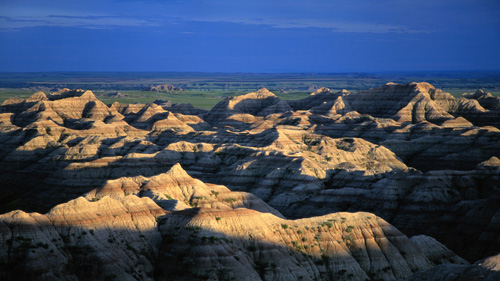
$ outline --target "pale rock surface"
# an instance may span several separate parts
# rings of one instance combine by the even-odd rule
[[[167,213],[148,198],[139,198],[132,195],[119,200],[104,197],[97,202],[91,202],[81,197],[64,204],[57,206],[44,216],[34,212],[30,214],[20,211],[14,211],[0,216],[0,232],[2,244],[0,251],[1,268],[0,277],[4,280],[41,280],[71,280],[117,278],[121,280],[135,280],[135,276],[141,276],[146,280],[153,280],[154,261],[152,257],[156,255],[162,238],[157,229],[156,218]]]
[[[200,207],[227,210],[241,207],[254,209],[258,211],[271,213],[279,217],[283,217],[280,213],[267,205],[260,199],[252,194],[243,192],[232,192],[224,186],[210,184],[208,185],[199,180],[193,178],[186,173],[182,168],[180,164],[175,164],[170,170],[165,173],[148,178],[142,176],[130,178],[121,178],[114,180],[107,181],[104,186],[88,193],[84,196],[89,200],[101,198],[107,196],[114,198],[123,198],[131,194],[142,197],[148,197],[167,210],[183,210],[187,208]]]
[[[476,264],[484,268],[494,271],[500,271],[500,254],[496,254],[498,255],[492,256],[477,262]]]
[[[412,83],[405,85],[401,85],[393,83],[389,83],[384,86],[348,96],[348,101],[355,110],[361,113],[368,114],[377,117],[393,118],[399,122],[407,122],[416,123],[426,121],[439,124],[454,117],[436,103],[428,92],[436,89],[431,85],[422,81],[421,83]],[[373,102],[375,98],[380,102]]]
[[[202,209],[197,212],[175,213],[159,228],[163,235],[169,237],[161,247],[160,263],[165,264],[160,273],[161,278],[181,280],[204,279],[275,280],[363,280],[372,278],[387,280],[394,280],[407,277],[413,272],[431,267],[430,261],[403,235],[399,231],[382,220],[368,213],[340,213],[319,217],[297,220],[286,220],[267,214],[245,209],[239,209],[228,211],[216,211]],[[180,234],[174,229],[182,229]],[[178,262],[167,262],[173,259]]]
[[[214,125],[228,117],[237,113],[244,113],[254,115],[254,116],[272,114],[270,113],[285,112],[291,110],[290,106],[286,103],[282,102],[278,97],[263,87],[259,91],[236,97],[227,98],[223,101],[219,102],[208,114],[205,119],[208,122]]]
[[[254,279],[294,278],[363,280],[367,278],[399,278],[410,274],[407,269],[424,269],[446,260],[439,257],[444,254],[454,262],[462,262],[445,248],[449,248],[471,262],[499,254],[498,239],[500,234],[499,189],[500,134],[497,99],[481,91],[457,99],[427,83],[391,84],[360,93],[334,92],[323,87],[300,101],[282,101],[266,89],[220,102],[209,114],[184,105],[162,104],[104,105],[89,91],[64,89],[48,96],[39,91],[27,99],[9,99],[0,106],[0,180],[2,184],[0,207],[6,212],[18,209],[43,212],[64,209],[63,215],[11,213],[6,217],[23,218],[0,229],[0,233],[14,233],[23,220],[29,221],[33,233],[60,236],[63,242],[42,242],[36,249],[24,239],[2,247],[3,265],[13,272],[26,272],[28,279],[42,271],[41,280],[61,279],[65,280],[104,279],[106,271],[124,280],[156,278],[162,276],[205,279],[240,279],[239,271]],[[326,224],[309,233],[314,237],[302,237],[306,229],[289,234],[279,224],[287,224],[289,230],[303,224],[303,220],[285,220],[280,212],[289,218],[303,218],[309,225],[308,217],[329,214],[326,223],[341,211],[368,211],[387,220],[408,235],[426,234],[430,238],[420,239],[425,251],[411,253],[416,259],[401,266],[403,250],[387,252],[380,246],[390,267],[370,251],[368,257],[331,242],[339,235]],[[146,230],[156,219],[162,222],[162,242],[151,242],[147,235],[115,244],[120,222],[126,234],[138,227]],[[445,277],[455,271],[466,278],[469,270],[483,274],[477,265],[441,265],[421,276]],[[370,232],[379,227],[368,220],[360,220],[342,237],[360,230],[367,245],[372,245]],[[82,225],[105,227],[99,240],[103,246],[86,254],[87,246],[94,247],[88,231],[80,236]],[[170,263],[174,271],[157,271],[155,256],[163,252],[161,259],[178,258],[186,263]],[[191,267],[191,258],[205,265],[193,271],[196,276],[177,272],[176,268]],[[180,242],[194,243],[195,247],[179,244],[180,251],[169,252],[175,234],[183,233]],[[131,206],[144,211],[144,219],[128,221]],[[52,274],[43,269],[59,260],[69,265]],[[200,231],[191,221],[210,227],[204,239],[198,235]],[[319,244],[332,262],[327,266],[316,251]],[[26,268],[11,266],[27,256],[32,255]],[[94,256],[106,262],[89,271]],[[20,255],[8,255],[11,247],[21,247]],[[329,241],[313,239],[324,232]],[[46,262],[39,258],[39,250],[50,259]],[[252,228],[260,230],[264,236],[258,239]],[[239,231],[252,234],[252,238],[240,237]],[[86,199],[71,200],[86,193]],[[53,220],[67,228],[54,227]],[[444,243],[446,247],[432,240],[430,236]],[[222,265],[231,269],[224,273]]]

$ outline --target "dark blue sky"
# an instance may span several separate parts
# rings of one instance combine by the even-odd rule
[[[500,0],[324,0],[276,1],[198,0],[133,1],[127,0],[53,0],[49,1],[27,0],[0,0],[0,71],[191,71],[214,72],[353,72],[447,70],[500,70]]]

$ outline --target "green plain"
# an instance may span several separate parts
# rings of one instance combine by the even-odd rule
[[[129,103],[146,103],[158,100],[169,100],[175,103],[190,103],[197,108],[210,109],[225,97],[240,95],[265,87],[281,98],[287,100],[293,100],[305,97],[319,87],[327,87],[334,91],[345,89],[354,92],[380,86],[390,82],[401,83],[420,82],[425,81],[446,92],[458,97],[465,93],[472,93],[479,89],[485,90],[495,96],[500,96],[500,72],[424,72],[388,73],[300,74],[257,74],[191,73],[149,73],[65,72],[31,73],[0,73],[0,103],[9,98],[26,98],[36,91],[41,90],[48,93],[64,87],[72,89],[77,88],[92,90],[97,97],[106,104],[110,104],[114,102]],[[162,84],[169,84],[185,89],[182,91],[163,92],[143,91],[147,87]],[[125,97],[116,98],[106,96],[115,92],[123,93]]]

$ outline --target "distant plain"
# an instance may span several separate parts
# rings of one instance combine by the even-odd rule
[[[146,103],[158,100],[169,100],[175,103],[189,103],[198,108],[209,109],[226,97],[244,94],[265,87],[282,99],[289,100],[304,98],[319,87],[327,87],[335,91],[344,89],[354,92],[380,86],[389,82],[404,83],[425,81],[457,97],[465,93],[471,93],[481,89],[495,96],[500,96],[500,71],[462,72],[403,72],[381,73],[349,73],[327,74],[302,73],[282,74],[228,73],[192,73],[132,72],[45,72],[23,73],[6,72],[0,73],[0,103],[9,98],[24,98],[39,90],[49,92],[63,88],[92,90],[99,99],[108,104],[115,102],[128,103]],[[144,91],[148,87],[162,84],[169,84],[183,89],[183,91]],[[108,94],[117,92],[124,94],[119,97],[109,97]]]

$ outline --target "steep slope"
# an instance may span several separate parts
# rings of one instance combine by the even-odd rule
[[[110,181],[101,188],[91,191],[87,195],[57,206],[45,215],[15,211],[0,216],[0,264],[2,280],[85,280],[89,279],[150,280],[204,280],[208,278],[252,280],[282,279],[293,280],[328,280],[335,278],[350,280],[378,279],[391,280],[408,277],[414,272],[432,267],[433,263],[404,235],[385,221],[369,213],[338,213],[325,216],[295,220],[287,220],[259,199],[249,194],[233,192],[222,186],[208,185],[187,175],[179,165],[174,165],[167,173],[149,178],[142,177],[124,178]],[[432,245],[444,248],[436,240]],[[456,257],[448,249],[447,254]]]
[[[259,91],[240,96],[227,98],[215,105],[206,117],[206,121],[212,124],[216,124],[234,114],[249,114],[255,116],[262,115],[266,115],[274,113],[285,112],[291,110],[287,103],[282,101],[275,95],[263,87]]]
[[[407,277],[414,271],[430,268],[432,264],[411,242],[408,238],[386,222],[368,213],[349,214],[345,213],[294,221],[282,219],[271,214],[241,208],[233,210],[199,208],[171,213],[165,212],[149,199],[129,195],[118,200],[106,196],[95,202],[80,198],[58,206],[45,215],[16,211],[0,216],[0,236],[5,246],[1,248],[0,255],[2,280],[70,280],[107,279],[133,280],[139,278],[143,280],[205,280],[210,277],[226,281],[236,277],[242,280],[286,279],[291,280],[329,280],[333,278],[360,280],[375,278],[390,280]]]
[[[483,90],[480,89],[474,93],[468,93],[470,94],[465,93],[461,96],[464,98],[477,100],[480,105],[486,109],[491,110],[496,110],[496,111],[500,110],[500,97],[495,97],[489,93],[483,91]]]
[[[427,270],[418,272],[408,278],[409,281],[449,280],[464,281],[472,280],[485,281],[489,281],[500,280],[500,276],[498,257],[497,255],[475,263],[471,265],[446,264],[437,266]]]
[[[230,280],[234,278],[244,280],[393,280],[407,277],[417,271],[434,266],[415,245],[397,230],[382,220],[368,213],[343,213],[294,221],[279,219],[269,214],[264,214],[249,210],[240,209],[227,212],[222,211],[216,212],[202,209],[197,212],[184,212],[174,213],[159,229],[167,239],[163,242],[159,263],[168,265],[158,273],[160,280],[174,279],[179,280]]]
[[[324,114],[320,112],[330,108],[330,110],[334,109],[338,110],[345,109],[349,109],[350,105],[346,104],[342,98],[351,94],[348,90],[344,90],[334,93],[328,88],[323,87],[310,94],[309,96],[303,99],[297,100],[287,101],[294,110],[304,110],[319,111],[315,114]]]
[[[200,207],[227,210],[240,207],[249,208],[262,212],[269,212],[279,217],[283,217],[279,212],[271,208],[260,199],[252,194],[243,192],[232,192],[224,186],[210,184],[208,185],[199,180],[193,178],[186,173],[182,168],[180,164],[175,164],[170,170],[162,174],[148,178],[142,176],[130,178],[126,177],[108,181],[101,187],[86,194],[86,198],[90,200],[97,200],[103,197],[108,196],[115,198],[122,198],[131,194],[150,198],[164,209],[171,211],[176,211],[194,207]]]
[[[454,117],[440,107],[431,97],[429,92],[435,88],[427,83],[412,83],[405,85],[401,85],[393,83],[387,83],[386,85],[346,97],[348,101],[355,110],[361,113],[370,115],[377,117],[393,118],[399,122],[409,122],[416,123],[424,121],[428,121],[432,123],[439,124]],[[378,102],[373,102],[376,98]]]
[[[152,281],[154,266],[154,257],[162,238],[156,229],[156,218],[166,213],[148,198],[139,198],[132,195],[120,200],[116,200],[106,197],[96,202],[90,202],[82,197],[58,206],[45,215],[34,213],[29,214],[21,211],[14,211],[0,216],[0,232],[2,244],[0,248],[0,276],[2,280],[101,280],[112,278],[123,280],[134,280],[139,276]]]
[[[413,83],[406,85],[390,84],[361,93],[335,92],[322,88],[299,101],[283,101],[265,89],[239,97],[228,98],[206,114],[187,106],[175,107],[172,103],[130,105],[115,103],[108,107],[88,91],[66,89],[53,94],[36,93],[27,99],[6,100],[0,107],[0,208],[5,212],[19,209],[47,213],[43,215],[18,211],[2,215],[0,233],[24,237],[5,241],[1,250],[5,278],[19,274],[28,281],[34,278],[72,280],[117,279],[281,279],[340,279],[351,280],[408,278],[416,270],[431,270],[421,276],[451,276],[455,268],[461,277],[476,271],[478,264],[466,265],[456,253],[471,263],[498,254],[499,221],[500,130],[495,127],[495,98],[483,92],[456,98],[426,83]],[[91,239],[89,235],[92,224],[103,228],[104,237]],[[27,228],[39,242],[31,243],[20,233]],[[68,265],[56,270],[45,270],[60,260]],[[46,242],[44,236],[61,236],[62,242]],[[442,270],[433,271],[434,265],[449,262],[461,265],[441,266]],[[418,235],[412,241],[388,224],[393,225],[407,235]],[[129,216],[134,207],[145,217]],[[46,253],[51,258],[46,262],[37,260]],[[136,240],[138,229],[147,241]],[[369,212],[354,215],[334,213],[345,212]],[[64,209],[59,217],[49,214]],[[147,236],[162,237],[151,242]],[[132,270],[139,263],[141,272]],[[124,234],[123,242],[116,238]],[[94,266],[88,260],[98,260]]]

